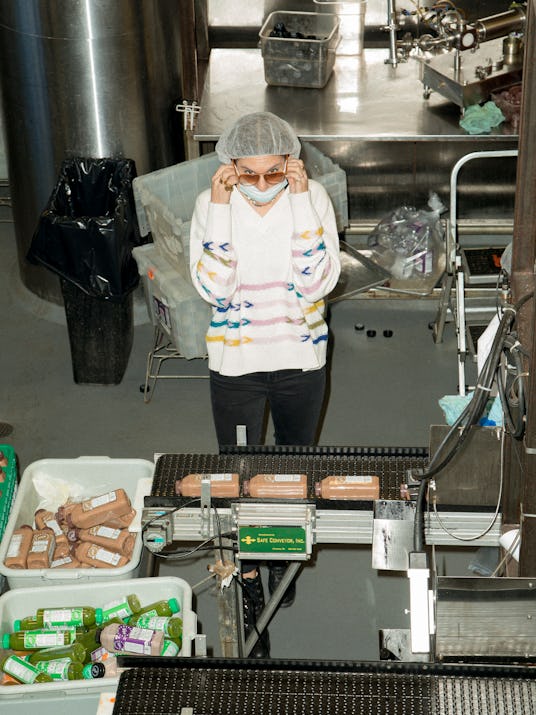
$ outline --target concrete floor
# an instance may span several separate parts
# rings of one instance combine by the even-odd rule
[[[0,419],[13,423],[14,433],[5,440],[15,448],[22,472],[33,461],[45,458],[73,458],[83,455],[152,459],[154,453],[217,452],[217,445],[211,419],[207,380],[161,380],[150,403],[145,405],[139,388],[144,380],[146,355],[152,344],[152,327],[146,322],[135,326],[133,349],[124,378],[117,386],[78,385],[73,382],[67,332],[61,309],[49,308],[22,287],[18,274],[13,224],[8,210],[3,209],[0,227],[0,274],[1,354]],[[428,324],[434,318],[437,305],[433,299],[358,299],[333,303],[331,310],[333,345],[330,394],[320,441],[323,445],[427,446],[429,425],[445,423],[437,399],[457,391],[456,347],[453,326],[447,327],[443,344],[435,345]],[[273,657],[328,659],[378,659],[378,628],[408,627],[408,595],[406,575],[372,571],[369,547],[320,547],[300,575],[295,605],[276,614],[270,626]],[[211,583],[194,589],[200,632],[207,634],[208,650],[218,656],[217,594]],[[202,557],[180,565],[162,564],[160,574],[181,576],[194,586],[205,578],[208,558]],[[472,549],[444,550],[444,569],[451,575],[466,575]],[[181,365],[183,373],[206,374],[206,362],[197,359]],[[358,322],[377,331],[375,339],[353,328]],[[145,320],[144,306],[138,294],[136,313]],[[383,329],[393,329],[393,338],[382,337]]]

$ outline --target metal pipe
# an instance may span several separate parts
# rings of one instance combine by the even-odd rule
[[[389,59],[385,61],[395,67],[396,67],[398,63],[396,41],[396,32],[398,28],[396,21],[396,10],[394,0],[387,0],[387,28],[389,31]]]
[[[504,12],[476,21],[475,25],[478,35],[479,43],[506,36],[512,32],[523,32],[526,22],[526,12],[524,8],[520,7],[516,7]]]

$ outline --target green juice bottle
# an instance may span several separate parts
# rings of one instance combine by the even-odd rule
[[[140,615],[159,616],[165,616],[170,617],[172,616],[180,611],[180,606],[176,598],[172,598],[165,600],[160,600],[146,606],[142,607],[136,615],[138,618]]]
[[[35,616],[31,616],[21,619],[19,627],[23,630],[34,630],[42,628],[57,628],[62,626],[89,627],[102,624],[102,609],[85,606],[78,606],[74,607],[42,608],[37,610]]]
[[[102,677],[104,673],[104,666],[97,672],[92,664],[86,666],[79,662],[74,662],[67,658],[54,660],[42,661],[36,664],[37,669],[51,677],[54,680],[69,680],[92,679],[96,677]]]
[[[138,596],[135,594],[130,594],[123,598],[112,601],[104,605],[102,609],[103,618],[102,623],[108,624],[113,618],[127,619],[141,610],[141,605]]]
[[[160,655],[166,657],[173,657],[178,655],[180,651],[180,645],[176,642],[172,640],[168,639],[164,639],[162,649]]]
[[[16,679],[21,683],[26,684],[52,682],[52,677],[46,673],[40,672],[36,666],[13,654],[7,653],[0,657],[0,670]]]
[[[129,625],[155,630],[163,631],[169,639],[182,641],[182,620],[180,617],[154,616],[142,613],[136,615],[129,620]]]
[[[23,650],[36,650],[58,646],[64,646],[70,644],[74,638],[75,632],[60,630],[38,629],[31,631],[20,631],[9,634],[8,632],[2,635],[2,646],[4,649]]]
[[[83,647],[85,651],[83,662],[86,664],[92,663],[92,653],[100,649],[101,649],[100,634],[102,632],[102,628],[96,627],[84,632],[77,632],[75,643],[76,643]]]
[[[40,662],[51,660],[57,660],[67,658],[75,662],[83,663],[86,656],[86,649],[81,643],[75,642],[67,646],[49,648],[42,650],[36,651],[27,656],[27,662],[37,665]]]

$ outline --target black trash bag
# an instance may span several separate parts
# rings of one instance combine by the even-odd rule
[[[133,247],[141,244],[132,191],[132,181],[136,176],[135,162],[129,159],[91,158],[70,158],[62,163],[57,181],[46,207],[41,214],[27,257],[30,262],[44,265],[64,279],[74,284],[91,297],[118,302],[139,284],[137,265],[131,253]]]

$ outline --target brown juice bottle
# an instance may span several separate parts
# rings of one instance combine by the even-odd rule
[[[126,529],[113,529],[100,525],[85,529],[73,529],[68,532],[69,541],[91,542],[111,551],[128,556],[132,553],[135,541],[136,535]]]
[[[243,483],[243,490],[245,495],[257,498],[301,499],[307,497],[307,476],[304,474],[259,474]]]
[[[132,509],[130,500],[124,489],[120,488],[83,501],[77,504],[67,516],[66,520],[71,528],[75,527],[86,529],[102,524],[107,519],[125,514]]]
[[[181,496],[188,497],[199,497],[201,494],[201,483],[204,478],[210,478],[210,486],[211,496],[224,498],[235,497],[239,497],[239,477],[238,473],[222,473],[220,474],[189,474],[181,479],[176,481],[176,493]]]
[[[4,565],[9,568],[16,569],[26,569],[27,556],[32,543],[33,533],[32,527],[28,525],[23,525],[14,530],[6,553],[6,557],[4,561]]]
[[[69,553],[69,543],[56,518],[53,513],[44,509],[40,509],[35,512],[35,520],[36,528],[40,530],[48,528],[54,532],[55,538],[55,549],[53,557],[55,559],[61,558],[67,556]]]
[[[34,530],[31,544],[27,558],[27,569],[36,569],[49,568],[52,560],[55,548],[55,539],[54,532],[50,529]]]
[[[59,507],[55,515],[57,521],[60,527],[65,534],[68,531],[69,527],[67,520],[67,518],[72,511],[78,504],[75,502],[67,502]]]
[[[379,499],[380,488],[379,477],[370,475],[330,475],[315,484],[315,489],[316,495],[324,499],[339,500],[374,500]]]
[[[56,554],[54,554],[54,558],[50,565],[50,568],[57,568],[76,569],[81,567],[81,563],[73,556],[69,554],[61,557],[56,557]]]
[[[80,542],[74,549],[75,556],[81,563],[100,568],[118,568],[124,566],[129,562],[129,558],[120,554],[108,550],[96,544],[89,542]]]
[[[118,516],[109,518],[104,522],[100,525],[106,526],[110,528],[119,529],[128,528],[134,519],[136,515],[136,509],[132,508],[130,511],[125,514]]]

